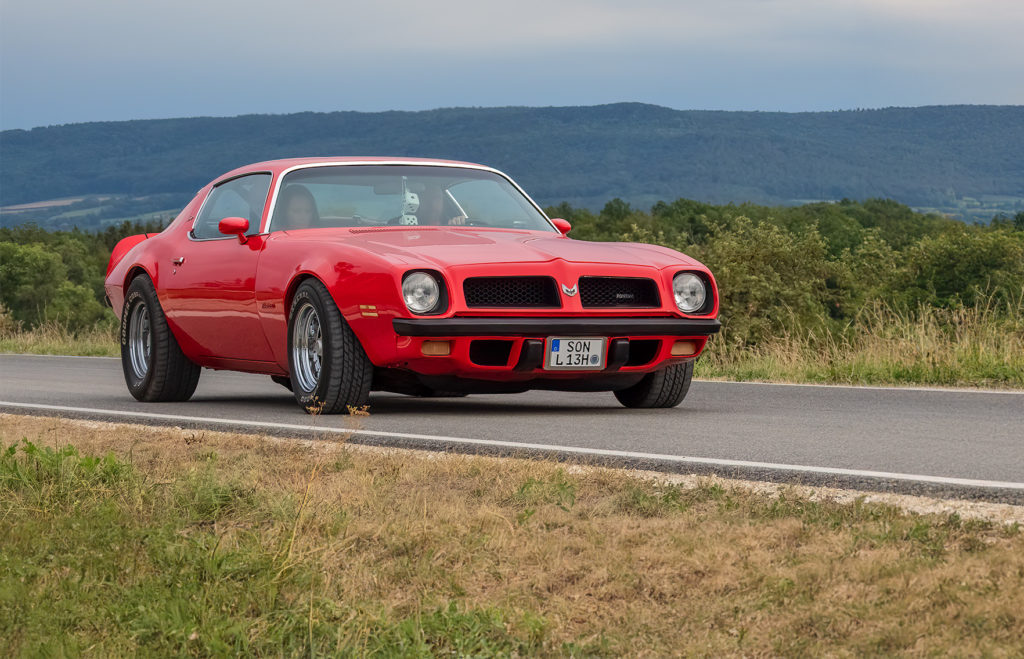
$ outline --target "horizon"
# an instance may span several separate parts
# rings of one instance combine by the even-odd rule
[[[251,112],[229,115],[216,115],[206,114],[183,116],[166,116],[82,121],[24,127],[3,128],[0,133],[92,124],[112,123],[174,121],[200,119],[232,119],[248,117],[283,117],[308,114],[323,115],[347,113],[360,114],[375,114],[398,113],[413,114],[446,111],[470,110],[539,109],[564,109],[593,108],[623,105],[639,105],[680,112],[697,112],[743,114],[783,114],[787,115],[874,112],[890,110],[915,110],[919,109],[967,107],[978,108],[1023,108],[1024,103],[959,103],[918,105],[914,106],[896,105],[873,107],[858,107],[821,110],[718,109],[700,108],[676,108],[660,104],[635,101],[617,101],[613,102],[577,105],[513,105],[491,106],[451,106],[411,110],[395,109],[369,110],[299,110],[287,112]]]

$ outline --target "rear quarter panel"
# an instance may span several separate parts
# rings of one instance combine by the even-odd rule
[[[112,252],[104,284],[105,291],[115,313],[120,318],[124,301],[125,290],[139,272],[145,272],[153,281],[159,294],[159,283],[161,256],[169,252],[169,243],[177,244],[176,240],[187,239],[186,235],[205,194],[206,188],[194,198],[162,232],[155,234],[143,234],[126,238],[119,242]]]

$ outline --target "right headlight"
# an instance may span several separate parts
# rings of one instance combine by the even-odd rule
[[[673,290],[675,302],[678,309],[685,313],[694,313],[700,310],[705,304],[707,292],[705,284],[701,277],[693,273],[683,272],[676,275],[673,280]]]
[[[403,278],[402,287],[403,298],[408,309],[415,314],[426,314],[436,310],[439,304],[441,295],[440,286],[436,278],[427,272],[418,271],[409,273]]]

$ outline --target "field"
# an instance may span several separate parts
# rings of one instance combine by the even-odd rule
[[[782,487],[763,492],[737,482],[689,478],[673,484],[619,471],[545,462],[368,449],[328,440],[307,441],[3,415],[0,420],[0,500],[0,649],[6,655],[216,654],[393,656],[456,655],[602,656],[727,655],[1018,655],[1024,651],[1024,511],[1017,507],[962,504],[962,511],[923,515],[860,499],[831,500],[824,492]]]
[[[75,197],[60,199],[47,200],[8,206],[0,207],[0,213],[15,213],[23,211],[57,208],[74,204],[83,201],[86,197]]]

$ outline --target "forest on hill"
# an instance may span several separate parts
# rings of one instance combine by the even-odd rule
[[[0,226],[13,227],[30,221],[47,228],[104,229],[130,217],[179,208],[196,189],[227,170],[258,160],[297,156],[344,155],[426,156],[481,162],[508,172],[541,204],[565,203],[596,211],[610,198],[619,198],[641,209],[678,196],[719,204],[750,202],[765,205],[795,205],[822,200],[890,198],[919,209],[930,209],[976,221],[1024,210],[1024,106],[944,106],[806,113],[683,111],[633,102],[589,107],[509,108],[456,108],[417,112],[346,112],[85,123],[0,132]],[[63,198],[75,199],[62,206],[11,210],[9,206]]]

